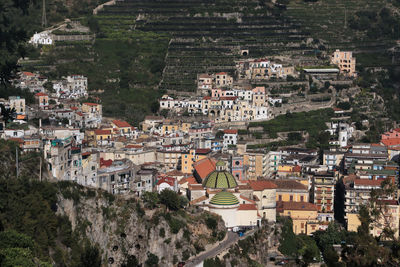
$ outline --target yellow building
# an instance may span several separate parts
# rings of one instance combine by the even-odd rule
[[[178,122],[164,121],[162,126],[161,129],[161,134],[163,135],[172,133],[180,131],[186,133],[188,133],[189,129],[190,128],[192,124],[187,122]]]
[[[308,187],[299,182],[295,180],[283,180],[278,179],[274,180],[268,180],[270,181],[277,185],[276,194],[276,201],[293,202],[308,202],[309,200],[309,194]]]
[[[182,153],[181,162],[181,171],[184,173],[192,173],[194,169],[193,168],[193,164],[198,161],[208,157],[208,156],[211,152],[211,149],[192,149],[191,151],[185,152]]]
[[[305,234],[309,235],[318,230],[319,223],[317,219],[318,215],[317,206],[314,204],[306,202],[277,202],[277,212],[282,216],[290,217],[293,222],[293,232],[296,234]]]
[[[277,173],[277,177],[294,177],[292,176],[300,177],[301,173],[301,166],[295,165],[279,165],[278,168]]]
[[[131,135],[132,130],[132,126],[128,123],[125,121],[117,120],[113,120],[111,124],[113,128],[117,129],[120,134],[123,135]]]
[[[346,214],[347,224],[347,229],[348,231],[352,231],[357,232],[358,227],[362,224],[361,223],[359,219],[359,214],[357,213],[348,213]]]
[[[82,103],[82,107],[81,108],[83,113],[88,113],[97,114],[101,115],[102,113],[102,106],[101,104],[93,103]]]
[[[110,142],[112,138],[112,131],[110,130],[100,129],[96,129],[95,131],[94,129],[95,139],[97,144],[100,145],[105,144]]]

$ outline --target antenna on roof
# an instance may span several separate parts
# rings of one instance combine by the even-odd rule
[[[42,7],[42,26],[45,27],[47,26],[46,9],[46,7],[45,0],[43,0]]]

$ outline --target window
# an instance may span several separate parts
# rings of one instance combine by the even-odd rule
[[[282,201],[282,195],[279,195],[278,197],[279,201]]]
[[[304,196],[301,196],[300,198],[301,202],[304,202]]]
[[[95,170],[95,166],[93,166],[91,168],[93,172]]]
[[[115,175],[111,175],[111,182],[114,182],[115,178]]]
[[[292,203],[293,199],[293,195],[290,195],[290,200]]]
[[[267,198],[265,194],[263,197],[265,200]]]
[[[301,228],[304,228],[304,223],[301,223]]]

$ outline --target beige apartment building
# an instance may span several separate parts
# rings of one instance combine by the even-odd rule
[[[331,58],[331,64],[337,65],[339,69],[341,74],[345,74],[344,75],[353,77],[356,76],[356,72],[355,68],[356,64],[356,58],[352,56],[352,52],[348,51],[341,51],[337,49],[332,55]]]

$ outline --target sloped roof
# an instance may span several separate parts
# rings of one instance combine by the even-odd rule
[[[287,179],[284,180],[278,179],[274,180],[268,180],[273,183],[277,186],[277,189],[285,189],[302,190],[308,190],[307,186],[295,180],[291,180]]]
[[[377,180],[361,179],[355,179],[354,181],[354,185],[358,185],[373,186],[381,186],[381,184],[383,180]]]
[[[205,158],[194,163],[194,168],[196,172],[197,172],[201,179],[205,179],[207,176],[209,174],[215,170],[216,164],[215,166],[216,162],[215,159],[209,158]]]
[[[276,189],[277,187],[277,185],[276,184],[269,181],[249,181],[249,184],[254,191],[261,191],[267,189]]]
[[[237,134],[238,132],[238,130],[234,129],[225,129],[224,132],[226,134]]]
[[[119,128],[123,128],[132,127],[128,122],[119,120],[114,120],[111,122]]]
[[[279,201],[281,202],[277,202],[277,210],[279,210],[279,212],[283,212],[285,210],[295,210],[314,211],[318,211],[318,209],[316,205],[308,202],[291,202]]]
[[[94,129],[94,133],[97,135],[109,135],[111,134],[111,130],[96,129],[95,131]]]
[[[257,208],[255,204],[240,204],[238,210],[257,210]]]
[[[83,103],[83,105],[91,106],[95,106],[100,105],[96,103],[92,103],[86,102],[87,103]]]
[[[392,138],[388,139],[382,139],[381,142],[382,143],[386,146],[389,146],[400,145],[400,138]]]

